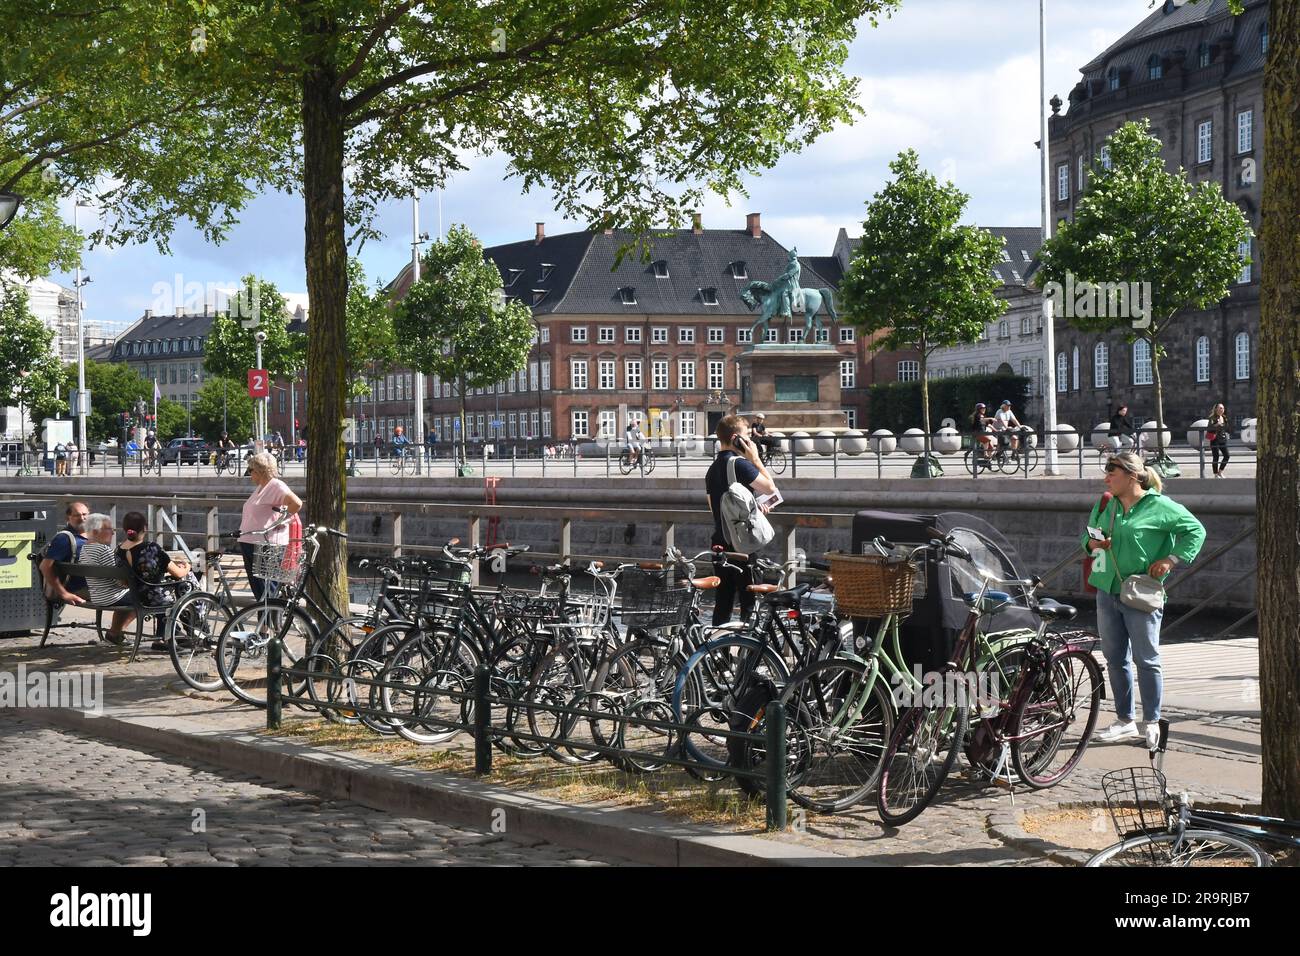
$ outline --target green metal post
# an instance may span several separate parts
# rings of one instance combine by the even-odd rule
[[[768,832],[785,831],[787,824],[786,761],[785,743],[786,733],[786,716],[784,707],[779,700],[773,700],[767,706],[765,715],[766,721],[766,753],[765,768],[767,773],[766,788],[766,828]]]
[[[475,773],[482,775],[490,774],[492,767],[491,716],[491,706],[488,699],[490,686],[490,671],[485,667],[479,667],[476,671],[474,679],[474,730],[475,752]]]
[[[282,710],[281,693],[282,671],[282,647],[279,639],[272,639],[267,646],[267,730],[278,730],[281,725]]]

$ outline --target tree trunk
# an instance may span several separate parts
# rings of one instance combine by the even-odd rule
[[[1265,154],[1273,159],[1263,183],[1261,250],[1262,254],[1261,324],[1258,353],[1257,600],[1259,611],[1264,813],[1300,820],[1300,617],[1300,423],[1300,168],[1294,160],[1300,151],[1300,3],[1276,2],[1270,5],[1269,54],[1264,83]]]
[[[302,12],[304,30],[319,49],[303,79],[302,103],[305,222],[305,265],[310,308],[308,355],[309,392],[307,413],[313,437],[308,449],[306,511],[311,522],[346,531],[346,481],[342,435],[345,392],[347,267],[344,213],[344,132],[341,101],[333,89],[337,73],[331,58],[338,26],[333,20],[307,9]],[[315,570],[331,603],[346,614],[347,608],[346,548],[343,542],[331,537],[324,539]]]
[[[466,442],[467,436],[466,406],[465,397],[465,380],[462,374],[458,379],[458,412],[460,424],[460,437],[459,446],[461,465],[467,463],[467,446]]]
[[[1156,440],[1159,459],[1163,460],[1165,456],[1165,447],[1163,439],[1163,432],[1165,428],[1162,383],[1159,365],[1158,344],[1154,336],[1148,339],[1151,355],[1156,408],[1156,417],[1157,429]]]
[[[924,438],[923,442],[926,477],[932,477],[931,471],[932,449],[930,418],[930,406],[928,390],[928,354],[926,337],[922,336],[919,343],[920,349],[920,359],[919,363],[922,398]]]

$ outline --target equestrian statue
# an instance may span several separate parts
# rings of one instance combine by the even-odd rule
[[[824,307],[831,320],[839,321],[834,308],[832,291],[828,288],[815,289],[799,287],[801,270],[796,249],[791,249],[787,269],[771,284],[758,280],[749,282],[741,291],[740,296],[750,310],[761,306],[760,315],[751,328],[751,341],[756,344],[764,340],[758,336],[760,327],[765,335],[769,322],[778,317],[790,320],[794,312],[802,312],[805,319],[803,342],[815,341],[815,331],[825,328],[819,313]]]

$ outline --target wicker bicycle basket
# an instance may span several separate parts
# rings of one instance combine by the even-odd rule
[[[306,550],[298,541],[293,546],[270,544],[260,544],[256,546],[253,567],[253,575],[264,580],[293,586],[298,584],[306,570]]]
[[[909,560],[875,555],[854,555],[842,552],[828,552],[826,556],[834,582],[835,602],[841,614],[853,617],[876,618],[887,614],[911,611],[916,565]]]

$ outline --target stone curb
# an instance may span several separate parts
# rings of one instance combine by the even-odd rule
[[[1006,809],[992,812],[988,818],[988,832],[1007,846],[1029,852],[1059,864],[1071,866],[1084,866],[1093,854],[1087,851],[1059,846],[1032,835],[1023,828],[1024,809]]]
[[[662,866],[834,866],[874,864],[780,841],[720,833],[630,810],[579,807],[470,780],[390,766],[354,756],[323,752],[297,743],[246,733],[208,730],[186,719],[168,717],[93,715],[64,707],[41,710],[0,710],[0,714],[16,714],[113,741],[201,761],[393,813],[488,830],[504,825],[509,835],[530,837],[581,850],[623,857],[642,864]]]

